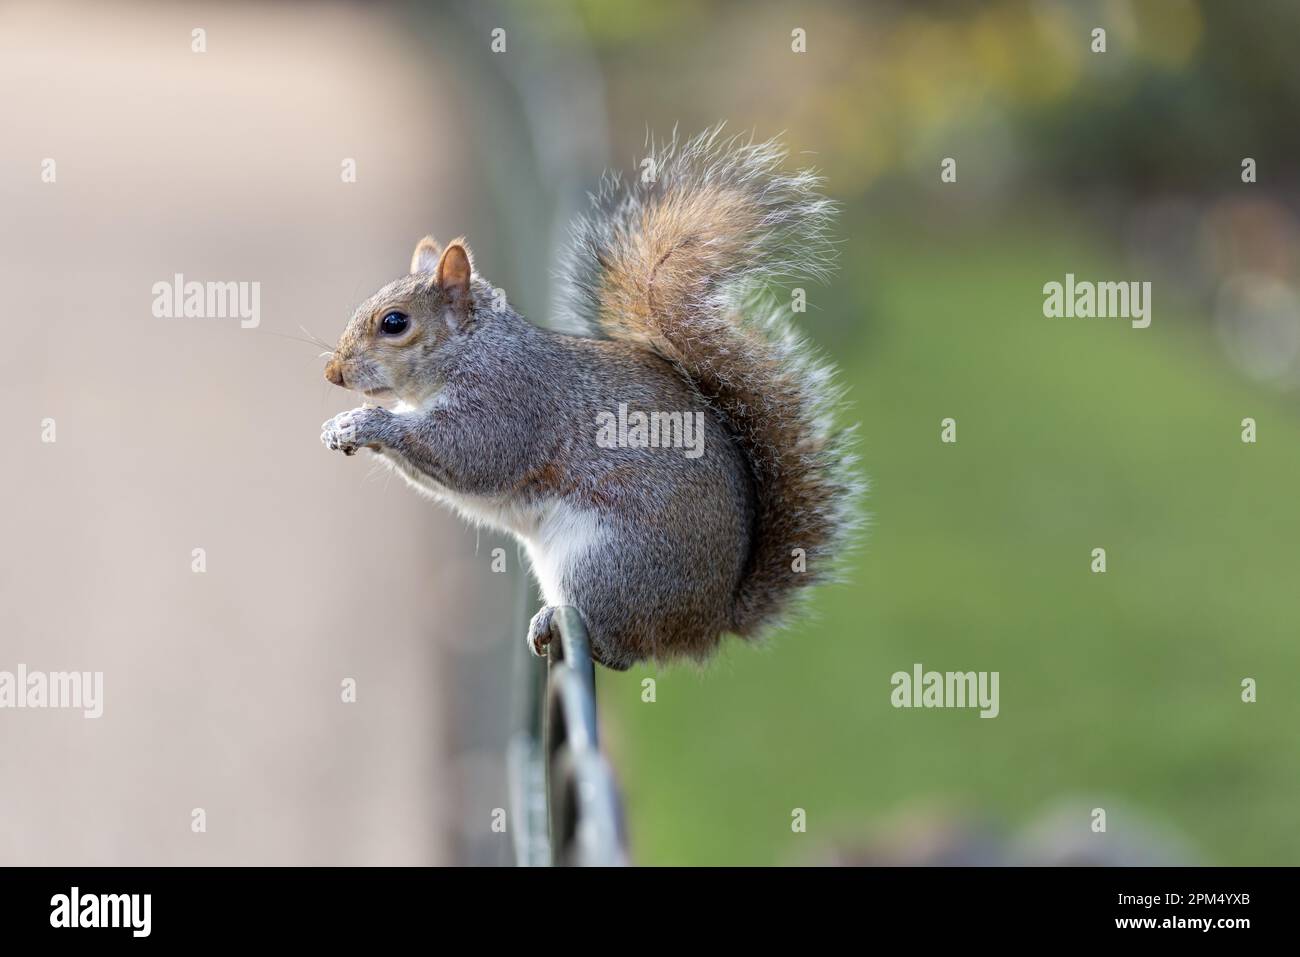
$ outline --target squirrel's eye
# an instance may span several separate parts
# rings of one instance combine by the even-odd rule
[[[398,335],[405,331],[409,324],[409,320],[407,316],[400,312],[394,311],[385,315],[381,321],[380,328],[383,333],[389,335]]]

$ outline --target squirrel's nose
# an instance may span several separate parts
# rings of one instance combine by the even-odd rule
[[[327,364],[325,370],[325,378],[336,386],[344,386],[344,380],[341,363],[332,358]]]

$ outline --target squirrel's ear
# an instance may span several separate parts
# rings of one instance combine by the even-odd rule
[[[472,273],[472,262],[470,250],[462,238],[452,241],[443,252],[438,262],[436,272],[436,280],[439,286],[454,299],[468,298]]]
[[[427,236],[420,240],[416,247],[411,260],[410,274],[433,274],[443,250],[432,236]]]

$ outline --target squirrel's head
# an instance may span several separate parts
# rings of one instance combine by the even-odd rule
[[[439,389],[439,359],[449,351],[448,346],[469,335],[475,322],[472,257],[463,239],[452,240],[444,250],[431,236],[419,241],[411,261],[410,274],[383,287],[356,309],[326,366],[325,377],[335,385],[361,392],[374,401],[398,399],[418,406]]]

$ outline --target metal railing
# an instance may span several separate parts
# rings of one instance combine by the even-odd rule
[[[594,667],[585,624],[576,608],[563,606],[554,614],[547,661],[533,659],[529,664],[527,727],[511,743],[508,759],[516,863],[525,866],[620,866],[628,863],[621,804],[613,774],[599,748],[595,695]]]

